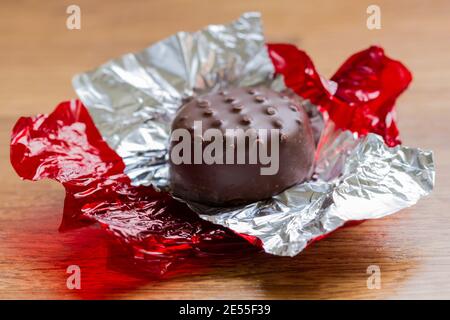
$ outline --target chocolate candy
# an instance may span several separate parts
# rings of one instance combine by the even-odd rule
[[[173,194],[179,198],[215,206],[232,206],[269,198],[291,186],[310,178],[312,172],[315,147],[310,121],[302,106],[283,94],[264,87],[254,88],[228,88],[219,92],[212,92],[189,101],[180,108],[172,124],[172,140],[170,146],[170,186]],[[184,143],[185,148],[180,148],[182,139],[174,133],[182,131],[176,129],[185,129],[187,134],[183,138],[190,140]],[[207,155],[212,156],[213,162]],[[213,142],[217,144],[212,148]]]

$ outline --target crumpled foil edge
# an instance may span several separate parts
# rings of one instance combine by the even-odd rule
[[[196,204],[187,204],[204,219],[229,228],[237,232],[257,237],[262,241],[264,250],[268,253],[284,256],[295,256],[317,237],[330,233],[350,221],[382,218],[414,204],[422,197],[430,193],[434,185],[435,172],[432,151],[400,146],[389,148],[380,136],[372,134],[357,139],[350,131],[340,132],[322,153],[328,155],[318,159],[318,179],[294,186],[268,200],[255,203],[240,208],[224,209],[209,208]],[[324,168],[324,162],[330,162],[327,170],[320,172],[320,167]],[[332,172],[341,173],[334,177]],[[329,157],[332,152],[336,157]],[[328,180],[322,180],[325,176]]]

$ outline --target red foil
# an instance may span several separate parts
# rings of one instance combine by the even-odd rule
[[[383,137],[387,145],[392,146],[400,144],[399,133],[395,121],[394,105],[397,98],[408,86],[412,80],[412,76],[408,69],[401,63],[386,56],[382,48],[374,46],[353,55],[345,62],[331,78],[337,85],[337,90],[334,95],[326,90],[310,58],[295,46],[287,44],[269,44],[268,47],[270,56],[277,72],[283,74],[287,85],[302,97],[309,99],[332,119],[338,128],[347,129],[362,135],[369,133],[376,133]]]
[[[259,240],[245,235],[245,240],[228,229],[213,224],[201,219],[185,205],[173,199],[169,194],[155,191],[150,187],[132,187],[129,179],[123,172],[125,167],[122,160],[106,143],[95,126],[86,108],[78,101],[62,102],[50,115],[41,115],[31,118],[20,118],[13,129],[11,144],[11,163],[21,178],[32,180],[50,178],[62,183],[66,191],[63,219],[60,229],[65,230],[95,221],[126,244],[134,257],[142,260],[149,259],[153,262],[159,262],[160,272],[164,272],[173,259],[206,253],[223,253],[236,250],[236,245],[241,249],[249,249],[249,241],[258,247]]]
[[[226,228],[202,220],[185,205],[173,199],[169,194],[155,191],[150,187],[133,187],[124,172],[124,162],[103,140],[85,107],[78,100],[60,103],[51,114],[19,119],[13,129],[11,141],[11,162],[18,175],[24,179],[35,180],[50,178],[62,183],[66,191],[63,219],[60,229],[65,230],[90,223],[96,222],[122,242],[135,259],[142,261],[151,260],[159,273],[164,273],[170,264],[185,257],[228,253],[245,250],[256,251],[261,249],[261,242],[255,237],[237,234]],[[277,73],[284,75],[287,86],[303,97],[309,99],[327,113],[340,127],[364,134],[370,132],[381,134],[389,145],[399,144],[398,131],[392,116],[395,99],[407,86],[411,80],[411,74],[403,65],[386,57],[381,48],[372,47],[349,58],[332,78],[339,86],[335,95],[326,90],[309,57],[294,46],[283,44],[269,44],[268,49]]]

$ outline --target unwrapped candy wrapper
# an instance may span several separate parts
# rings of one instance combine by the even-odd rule
[[[21,178],[34,180],[49,178],[62,182],[66,190],[62,230],[95,221],[124,243],[136,259],[155,257],[166,262],[165,266],[180,257],[209,254],[224,254],[252,246],[274,255],[295,256],[309,244],[350,222],[382,217],[412,205],[432,190],[434,183],[434,165],[431,151],[400,146],[393,108],[396,99],[411,81],[411,74],[401,63],[385,56],[381,47],[371,47],[350,57],[329,81],[317,74],[311,58],[291,44],[265,44],[259,13],[247,13],[230,25],[213,25],[195,33],[182,32],[157,43],[137,54],[129,54],[109,62],[93,71],[75,76],[73,83],[80,99],[61,103],[52,114],[19,119],[13,130],[11,144],[11,163]],[[167,191],[167,148],[171,122],[184,97],[219,89],[230,85],[248,86],[266,85],[278,90],[290,89],[298,95],[313,121],[319,127],[324,125],[316,156],[316,172],[313,180],[294,186],[271,199],[236,208],[213,208],[173,199]]]

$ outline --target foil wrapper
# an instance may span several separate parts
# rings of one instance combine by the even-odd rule
[[[136,54],[128,54],[107,63],[92,71],[75,76],[73,80],[74,88],[92,116],[96,125],[109,145],[122,157],[126,166],[125,172],[134,185],[152,185],[159,189],[166,189],[168,176],[167,156],[171,122],[184,97],[230,86],[268,85],[281,90],[285,88],[283,79],[275,76],[275,70],[265,44],[259,13],[246,13],[238,20],[228,25],[211,25],[200,31],[193,33],[180,32]],[[414,204],[420,196],[428,194],[433,187],[434,171],[431,152],[402,147],[388,148],[381,137],[371,134],[359,139],[349,132],[342,132],[330,124],[322,136],[316,163],[316,179],[293,187],[269,200],[262,201],[238,208],[212,208],[188,202],[188,206],[206,220],[229,228],[236,232],[257,237],[262,241],[264,250],[272,254],[294,256],[306,247],[309,242],[340,227],[348,221],[379,218]],[[331,95],[337,91],[336,83],[320,80]],[[305,101],[312,108],[310,101]]]
[[[233,209],[219,208],[209,208],[204,206],[189,204],[192,209],[200,214],[202,218],[229,228],[237,232],[254,236],[261,240],[265,251],[272,254],[284,256],[294,256],[300,252],[312,241],[333,231],[350,221],[381,218],[416,203],[420,197],[427,195],[434,187],[434,169],[432,153],[418,149],[398,146],[391,148],[387,146],[379,135],[372,134],[359,138],[348,131],[335,130],[334,124],[325,129],[322,139],[323,143],[318,151],[316,179],[292,187],[268,200]]]
[[[264,85],[281,92],[285,88],[282,76],[274,77],[275,71],[266,47],[259,13],[246,13],[239,19],[229,25],[211,25],[202,30],[192,33],[180,32],[147,48],[139,53],[131,53],[110,61],[93,71],[76,75],[73,79],[73,85],[82,102],[86,105],[98,128],[107,142],[122,158],[126,166],[125,173],[131,178],[133,185],[152,185],[159,189],[166,190],[168,175],[168,145],[171,121],[184,98],[230,86],[247,86]]]
[[[265,43],[259,13],[247,13],[229,25],[212,25],[196,33],[180,32],[136,54],[129,54],[109,62],[92,71],[74,76],[73,86],[89,112],[77,101],[62,103],[51,115],[20,119],[13,130],[11,145],[11,162],[20,176],[27,179],[53,178],[59,181],[66,187],[65,219],[97,221],[134,251],[135,259],[150,256],[172,258],[189,250],[204,252],[206,242],[220,249],[223,243],[232,243],[242,247],[242,240],[275,255],[294,256],[315,240],[352,221],[380,218],[412,205],[433,189],[435,170],[431,151],[400,146],[393,107],[396,98],[409,84],[412,75],[401,63],[387,58],[380,47],[372,47],[350,57],[329,81],[317,74],[310,57],[292,45]],[[166,192],[168,175],[167,156],[171,122],[184,97],[230,86],[268,85],[277,90],[291,89],[307,110],[320,135],[316,156],[316,171],[313,180],[292,187],[271,199],[233,208],[213,208],[193,203],[184,204],[175,200]]]

